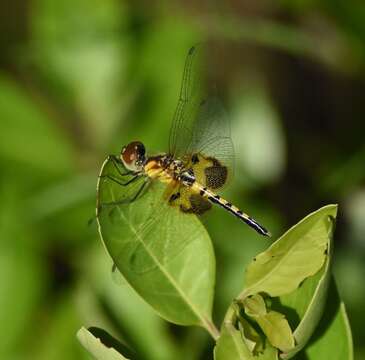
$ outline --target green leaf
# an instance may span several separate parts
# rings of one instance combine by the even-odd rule
[[[315,274],[323,265],[326,258],[325,252],[328,246],[329,230],[332,224],[328,217],[336,217],[337,205],[328,205],[309,215],[289,230],[280,238],[276,242],[271,245],[269,249],[258,255],[248,267],[246,273],[246,289],[240,294],[239,298],[242,299],[250,295],[262,292],[266,293],[273,297],[290,293],[295,290],[304,279]]]
[[[109,347],[104,344],[99,337],[95,337],[92,332],[83,327],[77,332],[77,337],[80,342],[86,350],[90,352],[94,357],[95,359],[100,360],[129,360],[123,356],[112,347]]]
[[[316,327],[320,320],[324,310],[331,277],[331,267],[330,269],[333,247],[332,243],[334,227],[334,217],[328,217],[331,224],[329,231],[329,235],[327,252],[328,254],[325,266],[316,274],[306,279],[300,287],[295,292],[280,297],[280,302],[283,307],[289,308],[295,311],[299,318],[299,322],[295,324],[294,339],[295,337],[296,345],[292,350],[280,356],[288,359],[292,357],[305,346],[315,330]]]
[[[263,316],[267,314],[266,305],[264,299],[258,294],[257,294],[244,299],[243,303],[245,308],[245,313],[249,316],[254,317]]]
[[[261,337],[260,336],[256,331],[248,322],[244,317],[239,317],[238,327],[241,332],[241,333],[243,340],[250,351],[252,354],[254,351],[259,352],[263,350],[262,346],[263,346]]]
[[[256,320],[260,325],[271,343],[286,352],[281,354],[282,358],[291,358],[306,345],[321,318],[326,300],[330,277],[330,269],[334,223],[337,208],[334,204],[324,207],[309,215],[292,228],[267,250],[256,257],[247,272],[249,276],[248,282],[250,286],[241,293],[240,297],[248,309],[248,315],[256,315]],[[263,322],[265,312],[263,300],[256,296],[250,298],[244,297],[255,291],[260,291],[267,294],[281,296],[269,298],[270,310],[275,311],[279,315],[270,315],[269,320],[280,323],[284,327],[280,329],[289,336],[280,336],[279,341],[291,339],[283,344],[278,344],[276,339],[272,340],[272,335],[278,334],[278,330],[270,331],[271,337],[268,331],[272,324]],[[290,328],[294,330],[293,334],[295,341],[295,347],[292,340]],[[286,316],[285,325],[279,313]],[[315,268],[316,263],[317,273],[311,275]],[[308,260],[303,263],[302,257]],[[317,257],[317,261],[313,258],[308,256]],[[290,291],[285,288],[286,283]],[[261,323],[257,320],[260,316]],[[324,267],[322,261],[326,261]],[[313,249],[308,248],[310,245]]]
[[[205,327],[213,336],[217,338],[217,331],[211,321],[211,316],[215,277],[215,257],[210,239],[204,227],[195,215],[183,214],[177,209],[169,206],[167,201],[163,199],[164,185],[158,182],[153,182],[149,189],[137,200],[125,205],[107,206],[101,204],[121,199],[132,198],[143,180],[134,182],[131,186],[124,187],[106,178],[105,175],[118,176],[118,172],[111,160],[106,160],[101,171],[101,179],[98,186],[98,217],[99,231],[106,248],[120,272],[141,297],[148,303],[163,317],[167,320],[182,325],[200,325]]]
[[[306,352],[307,360],[324,360],[328,359],[335,360],[354,360],[351,329],[348,320],[344,304],[340,298],[334,280],[332,279],[327,300],[325,307],[326,311],[323,316],[320,323],[310,341]]]
[[[254,295],[254,296],[246,298],[243,302],[246,314],[257,322],[264,333],[272,345],[282,351],[286,351],[294,347],[294,339],[292,331],[284,315],[275,311],[267,311],[264,299],[258,294]]]
[[[235,328],[232,324],[224,324],[219,338],[216,346],[214,350],[214,360],[227,360],[225,359],[233,360],[242,360],[251,359],[252,356],[249,350],[246,346],[241,336],[241,332]]]
[[[294,335],[296,346],[285,354],[282,354],[282,358],[291,358],[306,345],[313,333],[321,318],[324,310],[326,311],[325,307],[329,285],[331,277],[330,266],[330,262],[331,258],[329,257],[325,267],[315,275],[305,280],[301,287],[291,294],[279,298],[282,306],[290,309],[298,315],[300,321],[295,325]]]
[[[265,351],[254,355],[251,353],[245,334],[254,335],[253,339],[256,339],[256,332],[252,334],[252,327],[247,323],[243,326],[249,331],[244,333],[237,329],[239,323],[242,323],[238,316],[235,308],[235,304],[232,304],[228,310],[221,330],[221,334],[214,349],[214,360],[275,360],[278,358],[277,349],[273,348],[270,344],[266,344]]]
[[[294,341],[293,334],[287,321],[284,315],[278,312],[270,311],[264,316],[258,317],[257,321],[263,331],[272,345],[282,351],[285,351],[294,347]]]

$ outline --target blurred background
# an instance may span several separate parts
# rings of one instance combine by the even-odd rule
[[[357,360],[365,358],[365,333],[363,329],[365,298],[365,119],[365,5],[362,1],[304,0],[256,1],[252,0],[202,1],[135,1],[130,3],[114,0],[96,1],[0,0],[0,321],[1,325],[0,359],[89,359],[74,336],[80,326],[100,326],[128,342],[139,355],[136,359],[157,360],[182,359],[211,359],[212,342],[202,329],[177,327],[161,320],[125,283],[115,284],[110,274],[111,265],[98,237],[95,224],[87,225],[94,212],[96,179],[101,163],[107,154],[119,152],[123,144],[139,138],[155,151],[166,150],[170,123],[177,100],[186,53],[193,44],[204,41],[219,43],[219,56],[205,63],[207,70],[216,76],[217,89],[231,119],[236,152],[236,175],[225,195],[268,227],[276,237],[310,212],[328,203],[339,203],[339,215],[335,238],[334,270],[340,292],[346,304],[353,333]],[[229,303],[242,288],[244,267],[252,257],[269,245],[252,231],[218,208],[204,219],[214,243],[217,260],[217,279],[214,320],[219,324]]]

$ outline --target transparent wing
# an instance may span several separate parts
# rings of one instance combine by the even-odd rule
[[[201,104],[198,110],[196,120],[193,126],[191,140],[187,148],[186,153],[192,157],[196,154],[201,154],[203,158],[211,160],[210,170],[210,181],[202,176],[201,181],[210,188],[217,189],[222,187],[227,184],[234,174],[234,147],[231,139],[230,124],[227,116],[219,100],[215,98],[209,98]],[[225,181],[222,183],[222,179],[214,179],[221,176],[221,170],[224,166],[227,172]],[[210,186],[208,182],[212,183],[216,182],[218,186]],[[207,172],[205,168],[204,172],[206,176]],[[195,167],[199,166],[198,162]]]
[[[234,150],[230,132],[230,125],[229,120],[220,102],[214,97],[207,97],[206,82],[202,74],[201,68],[203,63],[204,47],[199,46],[190,49],[186,61],[183,76],[179,102],[174,117],[170,132],[169,147],[170,153],[175,157],[180,158],[188,162],[190,157],[200,153],[206,158],[213,158],[217,160],[221,166],[225,166],[227,170],[228,176],[225,183],[227,183],[229,178],[233,176],[234,162]],[[204,181],[204,177],[199,180]]]
[[[203,92],[204,86],[204,80],[201,75],[202,55],[202,46],[194,46],[189,51],[186,59],[182,78],[182,82],[177,106],[175,112],[170,130],[169,143],[169,150],[170,154],[176,157],[180,157],[186,153],[187,145],[191,142],[193,121],[195,120],[195,114],[201,101],[205,96]]]
[[[112,161],[109,157],[103,164],[98,185],[97,204],[98,202],[97,219],[100,233],[104,243],[114,262],[122,273],[131,272],[139,274],[151,271],[161,264],[161,266],[174,259],[194,238],[185,228],[189,228],[189,217],[170,205],[165,197],[166,186],[158,181],[149,182],[147,190],[136,197],[141,185],[148,179],[141,177],[127,186],[123,186],[110,179],[110,175],[115,175],[119,173]]]

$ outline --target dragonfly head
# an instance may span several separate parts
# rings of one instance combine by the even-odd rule
[[[138,141],[135,141],[130,143],[121,150],[120,158],[124,165],[127,169],[134,172],[138,172],[142,170],[146,159],[145,154],[145,149],[144,144]]]

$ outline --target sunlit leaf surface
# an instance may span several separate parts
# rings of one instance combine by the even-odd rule
[[[209,237],[205,229],[198,219],[192,215],[183,214],[177,209],[171,208],[163,198],[164,185],[154,182],[141,197],[132,203],[115,206],[103,206],[103,204],[120,199],[129,199],[141,184],[133,185],[135,189],[128,187],[124,187],[102,176],[107,175],[118,175],[115,167],[111,161],[107,160],[102,169],[98,195],[99,207],[98,220],[100,233],[106,247],[118,269],[135,290],[163,317],[172,322],[184,325],[201,325],[207,328],[210,332],[215,332],[211,323],[211,313],[215,275],[215,258]]]
[[[290,293],[295,290],[302,281],[309,276],[314,275],[322,266],[326,258],[325,253],[328,245],[329,231],[332,225],[331,217],[336,217],[337,205],[328,205],[309,215],[288,231],[267,250],[257,256],[254,260],[248,267],[246,273],[246,288],[240,296],[242,298],[255,293],[264,292],[274,297]]]

